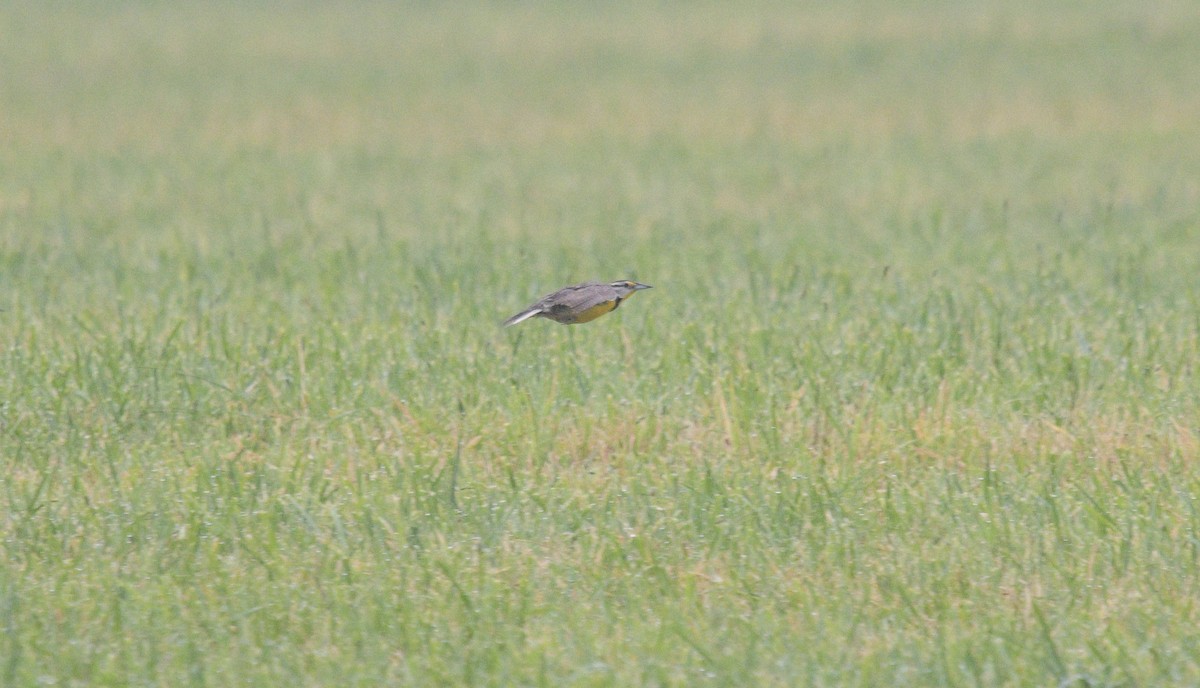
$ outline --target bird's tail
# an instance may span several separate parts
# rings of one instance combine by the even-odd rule
[[[503,323],[503,327],[509,327],[517,324],[538,315],[543,311],[539,308],[531,308],[515,315],[508,319]]]

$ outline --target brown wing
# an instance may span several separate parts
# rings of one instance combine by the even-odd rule
[[[538,302],[537,307],[548,311],[552,309],[556,312],[579,312],[608,301],[616,299],[618,295],[617,291],[608,284],[599,282],[591,282],[564,288],[544,298]]]

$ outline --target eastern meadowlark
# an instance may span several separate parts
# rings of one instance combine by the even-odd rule
[[[632,294],[639,290],[651,288],[650,286],[627,280],[619,280],[610,283],[596,282],[588,282],[566,287],[544,297],[504,322],[505,327],[511,326],[533,317],[544,317],[562,324],[575,324],[586,323],[614,310]]]

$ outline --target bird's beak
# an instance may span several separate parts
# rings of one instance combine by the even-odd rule
[[[650,285],[645,284],[637,283],[634,288],[636,290],[649,289],[653,287]]]

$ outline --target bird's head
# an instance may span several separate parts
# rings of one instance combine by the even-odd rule
[[[610,286],[617,290],[620,297],[624,298],[637,291],[652,288],[650,285],[643,284],[628,280],[619,280],[610,283]]]

